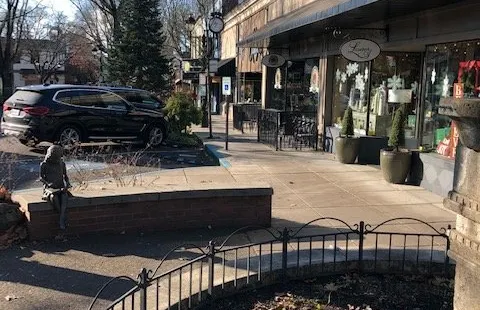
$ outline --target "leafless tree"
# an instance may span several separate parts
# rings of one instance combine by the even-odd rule
[[[174,54],[175,56],[179,56],[190,48],[192,43],[190,42],[192,38],[187,27],[186,21],[188,20],[190,16],[196,19],[204,19],[213,8],[215,0],[162,0],[161,5],[161,11],[163,15],[164,25],[167,38],[167,45],[170,50],[169,52]]]
[[[56,73],[64,67],[69,58],[76,52],[77,47],[73,45],[73,25],[67,21],[66,17],[63,13],[50,11],[47,7],[40,7],[37,11],[26,19],[25,28],[27,30],[23,39],[22,37],[22,46],[21,57],[34,64],[35,73],[39,76],[39,82],[44,83],[52,78],[57,79]]]
[[[76,20],[76,24],[82,29],[86,36],[96,47],[106,53],[112,42],[114,37],[119,30],[120,20],[120,9],[122,4],[122,0],[69,0],[77,9]]]
[[[3,0],[0,6],[0,76],[2,80],[2,85],[3,97],[8,97],[13,91],[14,82],[13,75],[13,64],[18,55],[20,46],[21,39],[24,34],[26,16],[36,9],[34,8],[29,8],[29,0]]]

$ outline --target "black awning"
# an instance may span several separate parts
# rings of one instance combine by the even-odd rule
[[[216,75],[219,76],[224,76],[229,77],[227,76],[234,77],[236,74],[236,69],[235,58],[225,58],[227,59],[223,59],[218,62],[218,71]]]
[[[266,47],[286,44],[294,40],[298,40],[310,37],[315,33],[322,32],[327,28],[354,28],[374,22],[411,14],[452,4],[456,4],[468,0],[350,0],[317,0],[285,16],[279,18],[268,23],[263,29],[250,35],[237,44],[241,47]]]

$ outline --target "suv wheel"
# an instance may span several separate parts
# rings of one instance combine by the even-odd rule
[[[80,143],[81,141],[81,131],[77,128],[73,126],[64,126],[59,132],[56,138],[57,142],[63,147],[70,147]]]
[[[147,132],[146,141],[147,146],[153,147],[157,147],[160,146],[163,141],[165,136],[163,128],[157,125],[153,125]]]

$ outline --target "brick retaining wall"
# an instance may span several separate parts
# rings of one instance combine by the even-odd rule
[[[271,197],[274,191],[269,187],[239,187],[235,184],[236,188],[196,189],[171,189],[166,191],[142,193],[134,193],[123,195],[111,195],[92,197],[73,197],[69,202],[69,234],[102,233],[115,233],[137,231],[159,231],[204,228],[210,226],[214,228],[237,228],[250,225],[270,226],[271,220]],[[21,204],[27,215],[30,239],[34,240],[52,237],[58,232],[58,214],[45,202],[39,200],[40,194],[36,195],[32,192],[14,195],[14,199]]]

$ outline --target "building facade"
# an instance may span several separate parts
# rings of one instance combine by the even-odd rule
[[[456,138],[455,124],[437,112],[442,99],[453,95],[469,97],[480,95],[479,65],[480,61],[480,21],[474,17],[480,13],[480,2],[472,0],[428,0],[424,1],[358,0],[259,0],[242,2],[225,16],[227,26],[222,36],[222,58],[236,57],[237,76],[243,72],[260,73],[262,78],[260,95],[263,107],[291,111],[317,111],[319,142],[325,151],[333,152],[335,140],[339,133],[344,112],[348,106],[352,108],[356,135],[361,137],[363,146],[359,160],[365,163],[377,163],[379,149],[386,146],[392,123],[392,114],[401,106],[406,108],[408,114],[405,132],[408,148],[419,151],[419,183],[442,195],[451,189]],[[380,48],[378,56],[363,62],[360,57],[349,57],[340,50],[351,48],[358,39],[367,40]],[[261,65],[262,56],[276,53],[286,58],[286,64],[278,68],[268,68]]]

